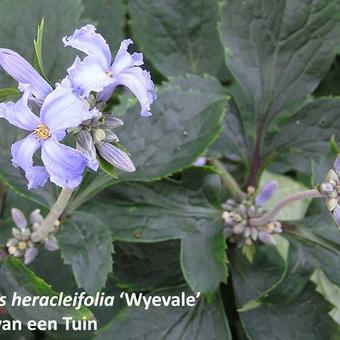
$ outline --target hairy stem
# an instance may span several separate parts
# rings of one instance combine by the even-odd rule
[[[314,189],[310,190],[295,193],[285,197],[274,206],[272,210],[269,211],[260,217],[258,218],[253,218],[249,220],[249,224],[252,226],[259,226],[273,221],[275,217],[279,212],[281,210],[286,206],[295,201],[303,200],[305,199],[318,198],[323,197],[318,190]]]
[[[219,172],[223,185],[227,188],[232,196],[237,199],[238,198],[242,195],[242,192],[238,184],[231,174],[227,171],[224,165],[220,161],[216,159],[212,159],[211,163],[216,167]]]
[[[57,200],[52,207],[42,224],[39,230],[33,233],[31,237],[34,242],[38,242],[42,240],[47,237],[50,232],[53,231],[54,223],[57,221],[64,211],[74,191],[74,189],[63,188]]]

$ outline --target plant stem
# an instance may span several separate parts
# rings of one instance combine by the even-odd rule
[[[272,210],[269,211],[262,216],[258,218],[253,218],[249,220],[249,224],[252,226],[259,226],[273,221],[278,212],[286,206],[295,201],[314,198],[320,198],[324,196],[317,190],[315,189],[311,189],[313,190],[309,190],[295,193],[285,197],[274,206]]]
[[[74,191],[74,189],[63,188],[57,200],[54,204],[46,217],[38,231],[34,232],[31,237],[34,242],[38,242],[42,240],[47,237],[50,232],[53,231],[54,223],[57,221],[64,211]]]
[[[227,171],[224,165],[220,161],[216,159],[212,159],[211,163],[216,167],[219,172],[223,185],[227,188],[233,197],[237,199],[238,198],[242,195],[242,192],[238,184],[231,174]]]

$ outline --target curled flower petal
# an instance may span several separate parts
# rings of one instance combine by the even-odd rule
[[[55,236],[51,235],[48,240],[44,243],[44,248],[48,250],[49,251],[55,251],[59,249],[58,243],[57,242],[57,238],[56,240]]]
[[[143,65],[143,54],[141,53],[135,53],[131,54],[127,51],[130,44],[133,44],[133,41],[130,39],[126,39],[121,42],[120,47],[118,51],[112,66],[111,69],[112,73],[116,75],[126,69],[134,66],[138,66]]]
[[[59,143],[52,137],[42,142],[42,159],[48,173],[49,173],[51,181],[61,187],[68,188],[76,188],[81,182],[83,173],[88,163],[87,158],[79,151]]]
[[[339,174],[340,176],[340,156],[338,156],[335,161],[334,164],[334,169],[338,176]]]
[[[42,187],[47,183],[49,176],[44,166],[35,166],[28,168],[25,173],[25,175],[28,181],[28,189],[33,189],[37,188]]]
[[[28,248],[25,252],[24,261],[25,265],[27,265],[31,263],[35,260],[39,253],[37,248],[31,247],[32,248]]]
[[[258,237],[263,243],[271,245],[276,245],[276,242],[272,235],[269,233],[267,232],[261,231],[258,233]]]
[[[336,222],[337,226],[340,227],[340,206],[338,205],[334,210],[332,214],[335,222]]]
[[[101,91],[97,94],[97,101],[100,102],[107,102],[110,98],[111,97],[113,92],[117,86],[115,83],[114,83],[107,86]]]
[[[29,93],[28,91],[23,94],[22,98],[15,103],[9,102],[3,105],[3,117],[10,123],[15,126],[25,130],[32,131],[40,124],[40,120],[29,108],[27,104]]]
[[[88,103],[73,93],[72,88],[62,86],[58,86],[52,93],[47,96],[42,106],[40,115],[41,121],[44,124],[51,130],[51,133],[64,130],[77,126],[87,119],[90,119],[97,113],[92,110],[90,112]]]
[[[84,154],[87,158],[89,162],[89,166],[92,170],[96,171],[97,170],[99,165],[93,139],[91,133],[85,130],[81,130],[77,135],[77,149],[84,153]]]
[[[276,181],[272,180],[271,180],[264,185],[261,191],[256,197],[256,204],[260,206],[264,205],[274,194],[276,191],[278,186]]]
[[[38,149],[41,145],[41,143],[34,134],[30,134],[30,135],[12,145],[11,149],[12,157],[12,162],[15,167],[19,167],[25,170],[33,166],[33,155]]]
[[[145,117],[151,116],[150,107],[152,103],[157,97],[154,89],[154,85],[151,79],[149,72],[143,70],[139,67],[133,67],[116,76],[115,85],[123,85],[127,87],[137,98],[140,103],[141,107],[141,115]]]
[[[29,85],[34,96],[39,99],[44,99],[52,90],[52,88],[39,74],[28,62],[17,53],[13,51],[8,49],[0,48],[0,64],[8,74],[16,80],[19,84],[19,88]]]
[[[27,226],[27,220],[22,211],[16,208],[12,208],[11,211],[11,213],[12,219],[15,224],[18,228],[22,230],[26,228]]]
[[[70,46],[84,52],[85,53],[90,56],[94,56],[99,59],[104,66],[109,66],[111,62],[111,53],[109,47],[106,42],[104,38],[100,34],[96,33],[96,28],[92,25],[88,24],[88,25],[81,27],[80,29],[76,29],[73,35],[63,38],[63,42],[65,46]]]
[[[133,172],[135,171],[135,167],[132,162],[128,155],[123,151],[116,147],[111,144],[105,142],[103,143],[98,143],[97,146],[98,151],[101,157],[114,166],[118,169],[119,169],[126,172]]]
[[[113,83],[113,79],[109,69],[102,66],[95,57],[87,57],[82,61],[76,59],[73,65],[68,69],[69,77],[71,81],[73,86],[82,97],[87,97],[91,91],[99,92],[109,85]]]

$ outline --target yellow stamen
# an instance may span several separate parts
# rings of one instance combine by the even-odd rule
[[[35,130],[34,133],[37,137],[37,138],[41,140],[45,140],[49,138],[50,136],[50,132],[49,128],[45,125],[43,124],[39,124]]]

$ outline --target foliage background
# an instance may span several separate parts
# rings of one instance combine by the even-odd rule
[[[339,71],[339,2],[335,0],[243,0],[216,1],[144,0],[0,0],[0,46],[15,50],[29,60],[34,60],[33,38],[41,18],[45,17],[43,56],[46,74],[54,82],[62,78],[75,55],[73,51],[62,47],[61,38],[85,23],[95,23],[115,52],[124,37],[132,37],[135,42],[134,49],[142,51],[158,87],[158,99],[152,108],[153,116],[148,120],[138,117],[138,105],[126,93],[118,93],[112,101],[111,112],[124,118],[125,124],[119,135],[131,153],[137,170],[134,174],[119,174],[118,181],[107,176],[89,173],[68,207],[67,216],[58,237],[61,252],[43,254],[28,268],[12,258],[1,263],[1,290],[6,295],[19,289],[22,295],[51,294],[62,291],[72,294],[83,289],[91,295],[100,290],[118,296],[121,291],[174,295],[182,291],[204,293],[196,308],[170,308],[145,310],[117,304],[115,308],[96,308],[92,310],[101,327],[97,334],[62,332],[41,334],[23,333],[25,339],[93,339],[248,339],[339,339],[340,235],[322,202],[295,205],[280,217],[289,222],[277,247],[259,245],[252,265],[236,248],[226,249],[220,205],[229,195],[222,185],[218,172],[212,167],[191,167],[199,155],[218,157],[243,185],[263,183],[265,178],[277,178],[286,194],[321,182],[334,158],[329,141],[333,135],[337,139],[340,126]],[[0,120],[1,231],[0,242],[5,245],[11,231],[10,208],[15,206],[28,213],[39,206],[45,214],[59,193],[52,186],[28,192],[22,174],[10,165],[10,144],[19,138],[18,131]],[[59,318],[66,310],[29,308],[5,310],[1,318]],[[0,87],[15,87],[14,83],[1,71]],[[19,334],[2,332],[9,339],[18,339]],[[85,309],[79,312],[87,317],[91,312]]]

